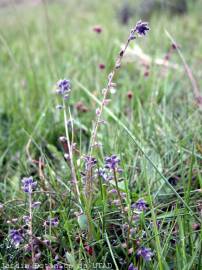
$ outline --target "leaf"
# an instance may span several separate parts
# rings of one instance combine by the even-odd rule
[[[86,230],[88,227],[87,216],[84,214],[80,214],[82,215],[79,215],[77,219],[78,219],[78,223],[80,227],[82,230]]]
[[[74,267],[76,266],[76,263],[74,255],[68,252],[67,251],[65,255],[70,265],[75,269]]]

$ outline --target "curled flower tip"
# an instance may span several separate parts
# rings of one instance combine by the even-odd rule
[[[142,257],[145,261],[150,261],[152,256],[153,256],[153,253],[152,253],[150,248],[143,247],[141,248],[137,251],[137,255]]]
[[[34,182],[34,181],[32,176],[28,177],[26,177],[22,179],[22,184],[23,184],[22,188],[24,192],[28,193],[32,193],[35,188],[36,188],[37,184],[37,182]]]
[[[140,36],[145,35],[146,35],[146,31],[149,31],[150,29],[147,22],[142,22],[141,20],[139,21],[138,21],[135,27],[134,31],[140,35]]]

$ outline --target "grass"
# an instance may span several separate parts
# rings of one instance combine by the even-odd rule
[[[104,166],[104,157],[116,153],[120,158],[123,171],[117,189],[125,193],[124,207],[126,211],[121,214],[121,208],[110,203],[117,196],[110,195],[109,190],[116,187],[115,181],[105,182],[99,177],[94,178],[91,199],[85,197],[85,186],[81,173],[85,171],[83,156],[88,153],[95,112],[102,98],[102,90],[106,85],[107,77],[113,66],[121,44],[127,39],[128,33],[139,18],[136,14],[130,19],[129,26],[120,25],[117,13],[121,5],[121,1],[87,1],[70,1],[64,5],[59,2],[49,4],[45,1],[39,5],[33,6],[27,5],[19,6],[11,4],[6,8],[0,10],[0,50],[1,54],[0,71],[0,119],[1,123],[0,134],[0,202],[2,206],[0,210],[0,266],[21,264],[22,268],[31,263],[31,253],[24,251],[24,243],[28,242],[28,238],[17,248],[13,247],[8,235],[11,228],[21,228],[23,224],[22,216],[28,213],[28,199],[21,189],[21,178],[32,175],[38,183],[38,189],[33,194],[33,200],[41,202],[41,206],[33,211],[33,235],[51,241],[51,246],[39,244],[41,254],[38,262],[43,270],[46,265],[60,264],[73,269],[127,269],[131,262],[140,269],[201,269],[201,190],[202,186],[201,167],[202,152],[201,111],[195,100],[191,83],[178,53],[174,52],[170,61],[179,64],[179,70],[168,69],[162,76],[162,68],[152,63],[148,77],[144,77],[144,67],[135,59],[128,64],[124,63],[115,78],[117,85],[117,92],[109,97],[113,99],[105,109],[102,117],[107,122],[98,129],[97,139],[102,145],[101,149],[96,149],[93,154],[98,161],[96,167],[100,168]],[[200,70],[202,43],[200,36],[201,15],[200,10],[202,3],[198,0],[193,4],[189,3],[189,12],[182,16],[172,16],[166,12],[156,13],[149,20],[151,29],[146,38],[134,40],[145,52],[155,58],[163,58],[172,43],[164,30],[168,31],[180,46],[180,50],[192,70],[199,86],[202,81],[202,75]],[[55,82],[64,77],[70,78],[72,82],[72,91],[69,103],[71,115],[67,112],[67,119],[73,119],[73,127],[67,135],[77,144],[77,151],[74,155],[74,164],[81,194],[80,199],[75,195],[71,180],[71,172],[64,158],[64,153],[58,138],[65,135],[63,113],[56,110],[55,106],[59,101],[53,92]],[[147,210],[139,214],[139,219],[132,227],[130,221],[133,214],[130,205],[142,197],[147,203]],[[137,255],[138,248],[143,247],[151,248],[153,253],[152,260],[147,262]],[[57,216],[60,220],[57,228],[43,226],[45,219]],[[135,229],[135,234],[128,238],[124,223]],[[100,35],[91,30],[97,23],[104,29]],[[79,110],[78,102],[82,103],[86,110]],[[99,70],[100,63],[105,64],[105,69]],[[133,94],[132,99],[127,98],[130,90]],[[84,213],[79,215],[81,208]]]

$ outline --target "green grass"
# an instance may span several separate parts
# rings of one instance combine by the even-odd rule
[[[23,225],[22,216],[27,214],[27,199],[21,190],[21,178],[31,175],[38,181],[38,192],[34,193],[34,200],[41,201],[41,206],[33,213],[33,232],[35,236],[51,240],[51,246],[60,257],[57,261],[65,265],[71,265],[73,269],[82,269],[81,264],[86,264],[88,269],[93,269],[96,263],[111,264],[113,269],[126,269],[131,261],[141,269],[201,269],[201,192],[202,184],[201,167],[202,153],[201,110],[196,104],[191,83],[184,69],[181,57],[175,52],[170,60],[181,67],[177,71],[170,69],[162,77],[162,68],[152,64],[149,77],[144,78],[143,67],[135,60],[129,64],[124,63],[116,76],[117,90],[101,117],[107,122],[98,129],[98,141],[103,145],[101,149],[94,151],[99,167],[103,167],[104,157],[116,153],[120,158],[123,171],[119,185],[120,190],[126,193],[125,207],[130,208],[131,203],[143,197],[149,206],[134,226],[136,234],[129,240],[129,246],[134,249],[130,255],[122,244],[127,242],[127,236],[123,232],[123,224],[130,222],[132,213],[129,209],[123,216],[119,207],[110,205],[109,189],[115,186],[115,182],[105,183],[97,177],[94,180],[91,204],[82,194],[80,203],[73,190],[70,170],[63,157],[63,152],[58,138],[65,135],[63,113],[55,110],[55,106],[59,101],[53,92],[55,83],[61,78],[68,77],[72,82],[72,92],[69,102],[73,123],[73,137],[80,154],[74,154],[74,162],[79,183],[80,191],[84,195],[85,186],[82,180],[81,173],[84,169],[83,157],[88,151],[95,111],[102,98],[102,89],[106,87],[107,77],[113,66],[121,44],[125,42],[129,32],[139,18],[136,14],[130,19],[129,26],[123,26],[118,22],[117,13],[122,1],[71,1],[65,4],[58,3],[20,6],[11,5],[0,10],[0,168],[0,203],[4,206],[0,211],[0,267],[6,264],[29,263],[30,254],[23,251],[23,243],[17,250],[11,245],[8,235],[10,228],[19,228]],[[198,0],[193,4],[189,3],[189,12],[182,16],[172,16],[165,12],[157,12],[149,20],[151,29],[146,38],[134,40],[146,53],[157,59],[164,57],[170,46],[170,40],[164,31],[167,30],[180,46],[180,50],[191,68],[200,88],[202,82],[201,61],[202,41],[200,35],[202,2]],[[40,246],[41,254],[39,264],[55,264],[54,255],[46,246]],[[154,254],[150,262],[145,262],[136,256],[139,245],[151,248]],[[57,215],[60,219],[58,228],[44,228],[43,224],[47,217]],[[38,165],[30,160],[30,155],[33,160],[42,160],[45,164],[42,175]],[[87,107],[87,112],[79,112],[76,108],[79,101]],[[102,26],[103,31],[99,36],[91,29],[98,24]],[[92,256],[85,251],[85,244],[92,246],[94,251]],[[81,207],[86,214],[76,218],[75,212],[79,212]],[[133,98],[129,101],[127,95],[128,91],[133,91]],[[14,226],[6,221],[19,218]],[[101,71],[97,65],[104,63],[107,67]],[[83,242],[74,240],[83,237]],[[127,262],[122,267],[121,260]]]

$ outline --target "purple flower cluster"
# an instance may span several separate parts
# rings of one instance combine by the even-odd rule
[[[57,83],[57,87],[56,92],[57,94],[62,96],[65,100],[66,99],[69,97],[69,94],[71,90],[71,85],[70,80],[66,79],[61,79],[63,80],[59,80]]]
[[[22,179],[22,185],[23,183],[22,187],[23,191],[27,193],[32,193],[35,189],[37,185],[37,182],[34,182],[33,178],[31,175],[30,177],[26,177]]]
[[[97,161],[95,157],[87,156],[84,157],[86,169],[88,170],[90,168],[94,167],[97,163]]]
[[[140,35],[143,36],[141,35],[146,35],[146,31],[149,31],[148,23],[146,22],[142,22],[141,20],[139,21],[138,21],[136,25],[134,30]]]
[[[19,230],[12,229],[10,232],[9,236],[13,245],[17,248],[23,240],[23,237],[21,231]]]
[[[119,168],[120,160],[116,155],[111,155],[113,156],[106,157],[105,160],[105,168],[111,170],[121,169]]]
[[[144,199],[140,199],[135,203],[130,206],[134,209],[136,209],[142,212],[143,211],[147,209],[146,203]]]
[[[62,265],[57,263],[58,264],[54,264],[54,270],[63,270],[64,268]]]
[[[132,29],[129,37],[129,41],[134,39],[136,38],[136,34],[138,34],[140,36],[146,35],[146,32],[150,30],[150,29],[147,22],[142,22],[141,20],[139,21],[138,21],[134,29]]]
[[[141,248],[137,251],[137,255],[142,257],[145,261],[150,261],[152,256],[153,256],[153,253],[152,253],[150,248],[143,247]]]
[[[50,218],[44,222],[44,226],[47,226],[45,227],[49,226],[53,227],[57,227],[59,223],[59,221],[58,217],[54,217],[56,218]]]

